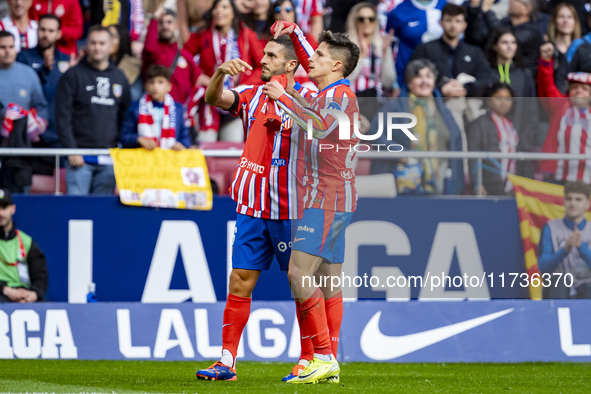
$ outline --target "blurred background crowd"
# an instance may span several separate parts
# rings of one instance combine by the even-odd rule
[[[182,149],[196,147],[207,149],[240,148],[245,136],[240,121],[203,101],[204,92],[217,66],[237,56],[252,65],[254,69],[224,82],[227,89],[246,84],[260,84],[261,58],[270,35],[269,28],[277,19],[297,22],[313,46],[323,29],[347,33],[360,47],[360,62],[348,79],[359,98],[360,110],[376,131],[383,112],[411,112],[419,120],[413,130],[418,140],[394,139],[407,150],[428,151],[549,152],[591,154],[591,112],[591,62],[590,3],[585,0],[474,0],[464,1],[428,0],[275,0],[0,0],[0,107],[2,111],[2,147],[96,148],[131,147]],[[506,176],[511,173],[558,183],[577,180],[591,183],[591,159],[542,162],[486,159],[479,165],[475,160],[411,159],[389,160],[362,163],[357,173],[394,173],[400,194],[473,194],[504,195],[513,192]],[[112,193],[115,186],[111,167],[99,160],[73,155],[63,161],[69,194]],[[15,192],[35,191],[34,175],[53,176],[54,159],[2,157],[1,185]],[[219,192],[225,195],[236,161],[224,166],[223,161],[208,163]],[[298,82],[312,86],[301,66],[296,75]],[[155,123],[163,138],[152,138]],[[480,166],[483,184],[475,181]]]

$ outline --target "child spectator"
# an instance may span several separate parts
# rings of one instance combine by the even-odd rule
[[[507,116],[511,110],[513,103],[513,91],[508,84],[497,82],[486,89],[485,96],[489,98],[487,112],[468,125],[467,130],[468,147],[469,151],[478,151],[512,153],[517,151],[519,136],[512,122]],[[486,160],[482,162],[483,166],[481,191],[483,195],[503,195],[513,189],[509,181],[507,183],[507,174],[516,174],[516,160],[501,159],[499,163],[493,160]],[[477,186],[477,160],[470,160],[470,175],[476,191]]]
[[[145,88],[146,92],[139,101],[134,101],[128,110],[123,123],[121,134],[121,141],[124,148],[133,148],[142,147],[148,150],[152,150],[157,147],[164,149],[182,150],[191,145],[190,134],[184,123],[182,106],[174,101],[169,93],[172,87],[169,68],[161,65],[153,65],[147,70]]]

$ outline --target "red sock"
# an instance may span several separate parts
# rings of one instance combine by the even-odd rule
[[[339,341],[340,330],[343,314],[343,308],[342,291],[332,297],[325,300],[325,309],[331,344],[333,354],[336,359],[337,356],[338,347]]]
[[[314,352],[320,354],[331,354],[332,351],[329,334],[327,325],[324,298],[321,289],[316,289],[312,296],[301,303],[301,310],[303,323],[306,327],[307,333],[311,337],[314,348]]]
[[[300,329],[300,334],[301,352],[299,360],[304,359],[310,361],[313,359],[314,351],[314,346],[311,339],[306,327],[303,323],[301,308],[301,304],[296,301],[296,314]]]
[[[224,310],[222,331],[223,343],[223,349],[226,349],[230,351],[235,360],[240,339],[245,326],[249,318],[251,301],[251,298],[240,297],[232,294],[228,294],[226,305]]]

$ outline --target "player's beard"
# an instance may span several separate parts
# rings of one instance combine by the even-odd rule
[[[266,76],[263,72],[261,75],[261,80],[264,82],[269,82],[272,78],[272,77],[283,74],[286,74],[285,67],[285,63],[280,69],[274,70],[276,71],[267,75]]]

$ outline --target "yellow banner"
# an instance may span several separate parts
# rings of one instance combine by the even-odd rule
[[[212,191],[205,158],[200,150],[190,149],[181,151],[165,150],[157,148],[151,151],[142,148],[138,149],[110,149],[110,153],[113,160],[114,171],[121,201],[124,205],[189,209],[212,210]]]

